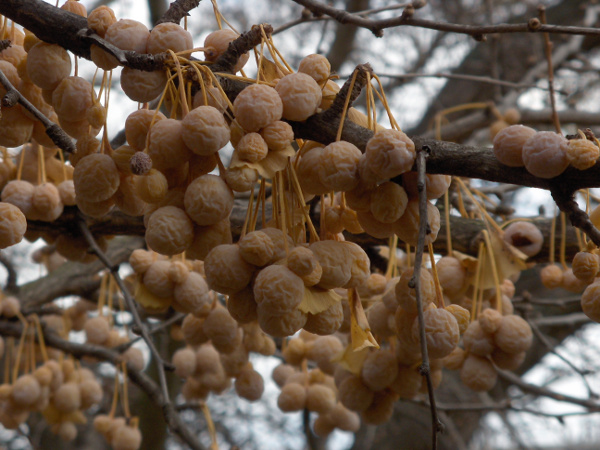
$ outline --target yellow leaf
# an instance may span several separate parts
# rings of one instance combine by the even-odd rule
[[[356,288],[348,289],[348,291],[351,315],[351,344],[354,351],[359,351],[368,347],[380,348],[372,334]]]
[[[331,361],[339,364],[343,368],[347,370],[356,375],[360,375],[361,370],[364,362],[368,354],[368,348],[366,347],[361,350],[356,351],[353,349],[351,343],[345,347],[345,349],[333,357]]]
[[[286,148],[287,149],[276,151],[269,151],[265,158],[255,163],[240,160],[236,152],[234,152],[229,166],[230,168],[239,167],[248,167],[256,169],[261,176],[265,178],[274,178],[276,172],[283,170],[286,166],[288,161],[288,158],[294,156],[295,152],[291,145]]]
[[[525,262],[527,256],[519,250],[505,241],[496,232],[489,233],[491,245],[493,252],[498,278],[501,281],[528,268]],[[485,263],[482,269],[482,276],[480,282],[480,288],[487,289],[495,287],[494,277],[492,269],[492,265],[489,257],[486,257]]]
[[[173,298],[160,298],[151,293],[144,285],[142,282],[137,282],[134,298],[141,305],[150,313],[157,313],[162,312],[168,309],[173,302]]]
[[[274,80],[282,78],[285,74],[279,69],[275,63],[264,57],[261,63],[261,73],[260,80],[269,82],[273,82]]]
[[[342,299],[341,296],[330,289],[327,290],[316,287],[305,287],[304,294],[302,301],[298,307],[301,311],[305,313],[318,314],[328,309]]]

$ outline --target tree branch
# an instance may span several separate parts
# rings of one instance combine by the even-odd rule
[[[170,4],[169,8],[162,17],[155,25],[162,23],[169,22],[179,24],[184,17],[189,16],[189,11],[190,11],[198,6],[201,0],[176,0]]]

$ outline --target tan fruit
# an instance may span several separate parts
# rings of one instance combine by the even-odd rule
[[[372,404],[374,397],[374,392],[363,383],[359,377],[355,376],[348,376],[338,387],[338,396],[341,403],[347,408],[353,411],[359,411],[357,412],[365,411]]]
[[[414,269],[407,269],[402,274],[399,280],[395,286],[396,300],[398,305],[402,307],[406,312],[416,314],[417,310],[416,299],[416,293],[415,289],[410,287],[409,285],[414,273]],[[433,277],[429,271],[425,269],[421,269],[420,273],[421,291],[421,299],[424,309],[431,303],[435,301],[435,287]]]
[[[260,161],[266,157],[268,153],[268,148],[266,143],[260,134],[253,132],[244,135],[236,145],[236,155],[240,160],[255,163]]]
[[[100,202],[109,199],[118,189],[120,178],[116,165],[110,156],[103,154],[91,154],[81,159],[77,165],[73,175],[73,179],[78,200],[89,202]]]
[[[518,369],[524,361],[526,356],[526,352],[516,353],[506,353],[498,348],[494,350],[491,356],[493,363],[499,368],[505,370],[510,370],[512,371]]]
[[[321,153],[319,163],[319,178],[321,182],[328,190],[335,191],[348,191],[354,189],[358,184],[358,163],[362,154],[358,148],[352,143],[345,141],[337,141],[326,146]]]
[[[143,278],[143,283],[147,290],[154,295],[160,298],[167,299],[171,298],[173,296],[174,288],[174,284],[170,279],[168,275],[171,263],[169,261],[161,260],[156,260],[145,272]]]
[[[240,291],[248,285],[255,271],[255,267],[244,260],[240,253],[239,246],[232,244],[215,246],[206,257],[204,267],[207,281],[210,288],[218,292],[228,295]]]
[[[120,84],[122,89],[127,97],[134,101],[142,103],[149,102],[161,95],[166,86],[167,82],[166,72],[159,70],[150,72],[124,67],[121,73]]]
[[[309,411],[313,411],[322,414],[326,414],[330,412],[335,408],[336,402],[336,395],[334,391],[325,385],[319,384],[312,384],[307,388],[306,403],[306,407]]]
[[[146,141],[147,135],[153,122],[162,120],[167,118],[162,113],[147,109],[139,109],[128,116],[125,123],[125,131],[128,144],[137,151],[143,151],[146,147]]]
[[[184,348],[176,351],[173,356],[172,362],[175,367],[175,373],[181,378],[186,378],[192,376],[196,369],[196,353],[190,348]]]
[[[504,128],[496,134],[493,140],[494,152],[497,159],[502,163],[511,167],[520,167],[524,166],[523,157],[523,147],[528,139],[532,137],[537,132],[532,128],[521,125],[512,125]]]
[[[543,245],[543,236],[540,230],[533,224],[529,222],[518,221],[510,224],[504,231],[503,239],[510,244],[514,246],[528,256],[535,256],[541,249]]]
[[[89,408],[94,405],[99,404],[102,399],[103,395],[103,390],[101,385],[97,381],[93,379],[83,380],[79,385],[81,400],[81,409],[85,410]]]
[[[404,213],[400,219],[394,223],[394,228],[395,232],[402,241],[411,245],[416,246],[417,244],[419,224],[419,206],[417,200],[409,200],[408,204]],[[440,213],[438,208],[428,201],[427,208],[428,228],[431,232],[425,236],[425,245],[432,243],[436,240],[440,227]]]
[[[204,42],[204,49],[205,57],[207,61],[216,61],[228,48],[230,42],[238,38],[240,36],[235,32],[228,29],[221,29],[223,30],[218,30],[211,33],[207,36]],[[239,59],[233,69],[233,73],[240,71],[249,59],[249,54],[245,52]]]
[[[591,284],[587,287],[583,293],[581,300],[581,305],[584,313],[592,320],[596,322],[600,322],[600,282],[596,282]]]
[[[442,359],[443,366],[450,370],[459,370],[462,366],[467,356],[467,352],[460,347],[457,346],[451,353]]]
[[[579,170],[585,170],[594,166],[600,155],[600,150],[595,143],[586,139],[573,139],[568,141],[567,154],[571,165]]]
[[[299,72],[286,75],[280,79],[275,88],[280,97],[283,104],[283,117],[288,120],[299,121],[303,121],[315,114],[321,102],[322,98],[321,88],[313,78],[304,73]]]
[[[429,309],[424,312],[426,339],[429,356],[434,359],[442,358],[450,354],[457,345],[460,338],[458,323],[453,315],[448,311],[444,309]],[[413,340],[419,340],[419,325],[417,320],[413,325]]]
[[[258,274],[254,282],[254,295],[258,305],[273,315],[281,315],[290,313],[301,303],[304,293],[304,284],[302,280],[285,266],[275,265],[271,265],[261,270]]]
[[[114,431],[114,435],[111,440],[112,445],[114,450],[137,450],[141,447],[142,437],[140,430],[130,426],[124,425],[119,427]]]
[[[520,353],[527,350],[531,345],[533,337],[531,328],[525,320],[519,316],[513,315],[504,316],[500,325],[494,336],[494,342],[500,349],[508,353]]]
[[[466,281],[466,271],[464,267],[458,259],[450,256],[444,256],[436,263],[436,267],[439,281],[444,293],[445,294],[451,297],[458,295],[462,291]]]
[[[471,389],[478,392],[488,391],[493,388],[497,380],[497,373],[494,367],[487,359],[474,355],[469,355],[464,362],[460,374],[462,382]]]
[[[218,245],[228,244],[232,244],[232,235],[230,226],[230,222],[227,218],[213,225],[205,226],[195,226],[194,239],[191,245],[186,252],[186,256],[190,259],[204,260],[210,251]]]
[[[403,215],[408,203],[408,198],[406,192],[401,186],[396,183],[390,182],[384,182],[375,188],[371,194],[371,202],[370,209],[375,219],[381,222],[390,224],[397,221]]]
[[[73,382],[68,382],[59,387],[54,394],[53,401],[55,407],[62,413],[69,413],[75,411],[81,407],[81,396],[79,386]]]
[[[186,116],[181,123],[182,127],[182,137],[184,142],[190,150],[199,155],[206,156],[212,155],[222,148],[229,142],[230,136],[230,131],[222,113],[217,109],[211,106],[199,106],[191,111]]]
[[[277,401],[278,407],[284,412],[288,412],[299,411],[305,408],[306,402],[307,392],[305,387],[296,383],[286,383],[282,388]]]
[[[292,335],[305,325],[307,319],[307,315],[298,309],[296,309],[288,313],[275,315],[270,312],[269,309],[259,304],[257,309],[258,317],[258,322],[262,330],[269,335],[276,337],[283,337]]]
[[[152,160],[153,167],[161,171],[168,169],[176,168],[186,163],[191,156],[191,152],[185,144],[182,138],[183,127],[181,121],[174,119],[163,119],[154,123],[150,129],[148,136],[148,154]]]
[[[33,121],[24,114],[20,105],[16,105],[9,108],[2,108],[2,115],[0,118],[0,145],[7,147],[17,147],[24,144],[30,140],[33,130]]]
[[[158,24],[151,30],[147,43],[147,53],[156,54],[171,50],[176,53],[182,52],[193,48],[193,41],[191,33],[175,23],[169,22],[165,22]]]
[[[550,289],[554,289],[559,287],[562,285],[563,275],[563,271],[561,267],[555,264],[551,264],[546,266],[541,270],[540,275],[542,283],[544,286]]]
[[[568,141],[563,136],[553,132],[547,131],[541,131],[536,133],[527,140],[523,147],[523,161],[526,168],[529,172],[535,176],[546,179],[553,178],[561,174],[569,166],[569,160],[567,152],[568,148]]]
[[[92,92],[92,84],[83,78],[76,76],[70,76],[63,79],[54,90],[52,96],[52,105],[59,118],[59,119],[72,122],[80,120],[86,116],[86,112],[93,105]]]
[[[62,80],[70,74],[71,68],[71,60],[67,51],[58,45],[39,42],[31,48],[27,54],[27,74],[32,81],[42,89],[54,90]]]
[[[329,62],[325,56],[317,54],[312,54],[303,58],[299,65],[298,72],[304,73],[310,76],[320,85],[326,82],[330,74],[331,66]]]
[[[171,307],[180,312],[191,313],[199,317],[203,317],[209,314],[211,308],[213,303],[213,298],[203,277],[198,272],[191,272],[184,281],[175,285],[174,292],[174,301]]]
[[[290,145],[294,138],[294,134],[291,126],[287,122],[279,121],[275,121],[260,130],[260,133],[270,150],[277,151],[285,149]]]
[[[251,364],[250,367],[244,370],[236,377],[235,386],[236,393],[241,397],[252,402],[259,400],[261,398],[264,391],[264,381],[262,377],[259,373],[252,369]]]
[[[344,319],[342,301],[341,301],[334,304],[324,311],[317,314],[308,313],[306,323],[304,327],[305,330],[315,334],[323,336],[332,334],[339,330]]]
[[[242,128],[249,132],[258,132],[260,129],[281,118],[283,110],[283,105],[280,97],[276,90],[264,84],[251,84],[244,89],[236,98],[233,104],[233,111],[237,121]]]
[[[188,214],[197,224],[202,226],[213,225],[222,220],[228,217],[233,207],[233,196],[232,192],[227,185],[220,177],[213,175],[204,175],[197,178],[190,184],[186,190],[184,199],[185,209]]]
[[[90,12],[87,17],[88,21],[88,27],[96,32],[100,37],[104,37],[109,26],[116,22],[116,17],[113,10],[107,6],[101,5]]]
[[[482,328],[479,321],[473,321],[468,327],[463,336],[463,342],[466,351],[476,355],[484,357],[488,356],[493,352],[495,347],[493,334],[485,331]]]
[[[94,318],[88,319],[85,324],[84,329],[87,338],[87,342],[97,345],[102,345],[108,340],[110,331],[110,326],[107,319],[103,316],[99,316]]]
[[[155,211],[151,216],[146,229],[146,241],[150,249],[165,255],[173,255],[181,253],[187,249],[192,243],[194,236],[194,228],[191,220],[183,210],[172,206],[165,206]]]
[[[380,391],[388,387],[395,379],[398,373],[398,363],[395,356],[391,351],[381,350],[376,350],[369,353],[363,364],[361,371],[361,380],[373,391]]]
[[[384,391],[374,393],[374,398],[372,403],[366,410],[362,412],[362,417],[365,423],[372,425],[380,425],[389,421],[393,413],[394,402],[396,401],[396,396],[392,393],[394,392]]]
[[[275,246],[271,238],[265,233],[261,231],[254,231],[247,234],[239,240],[239,246],[240,254],[245,261],[259,267],[263,266],[270,262],[274,256]]]
[[[13,401],[17,407],[32,407],[38,400],[41,393],[41,387],[37,379],[32,375],[27,374],[19,377],[14,383],[12,388],[11,397],[12,403]]]
[[[600,269],[600,258],[595,254],[587,252],[578,252],[575,256],[572,263],[572,270],[575,277],[582,281],[591,282],[595,277]]]
[[[203,323],[203,319],[200,319],[189,313],[184,319],[182,326],[182,332],[185,342],[191,345],[199,345],[208,341],[208,338],[204,332],[202,325]]]
[[[9,203],[0,202],[0,250],[16,244],[21,241],[27,228],[27,222],[24,214],[19,209],[19,208]]]
[[[365,164],[382,180],[389,179],[408,171],[412,168],[416,156],[414,144],[404,133],[396,130],[383,130],[376,133],[367,143],[365,154]]]

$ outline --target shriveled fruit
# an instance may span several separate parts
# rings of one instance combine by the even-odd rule
[[[236,98],[233,104],[233,111],[239,125],[249,132],[257,132],[269,124],[281,118],[283,110],[283,105],[280,97],[276,90],[267,85],[261,84],[251,84],[244,89]]]
[[[230,130],[221,112],[212,106],[199,106],[188,113],[181,123],[182,127],[182,138],[187,147],[196,154],[206,156],[211,155],[221,149],[229,142],[230,136]]]
[[[350,376],[343,381],[338,387],[338,395],[341,402],[345,407],[351,410],[360,412],[366,410],[372,403],[374,396],[374,392],[363,383],[359,377],[354,376]]]
[[[531,328],[525,320],[519,316],[515,315],[508,315],[503,317],[502,321],[498,329],[494,335],[494,342],[500,349],[508,353],[520,353],[527,350],[531,345],[533,336]]]
[[[521,125],[512,125],[502,129],[502,130],[496,134],[493,140],[494,154],[499,161],[504,164],[511,167],[520,167],[524,166],[522,153],[525,142],[537,132],[532,128]]]
[[[147,52],[153,54],[161,53],[170,50],[176,53],[179,53],[193,48],[193,41],[191,33],[175,23],[169,22],[164,22],[156,25],[151,31],[147,41]]]
[[[304,284],[302,280],[285,266],[276,265],[272,265],[265,268],[258,273],[254,283],[254,294],[257,304],[268,311],[272,314],[285,314],[291,312],[301,303],[304,292]]]
[[[182,209],[172,206],[166,206],[156,210],[151,216],[147,224],[145,237],[149,248],[163,255],[173,255],[181,253],[187,249],[192,243],[194,236],[194,227],[192,221]]]
[[[278,407],[284,412],[298,411],[305,408],[307,392],[305,387],[296,383],[287,383],[282,388],[277,401]]]
[[[361,379],[372,391],[381,391],[390,385],[395,379],[398,373],[398,363],[395,356],[391,351],[375,350],[368,355],[363,364],[361,372]]]
[[[535,256],[541,249],[543,245],[543,236],[540,230],[531,222],[519,221],[511,223],[505,230],[503,239],[517,248],[528,256]]]
[[[33,83],[44,89],[51,90],[55,89],[62,80],[70,74],[71,68],[71,60],[67,51],[58,45],[44,42],[39,42],[30,49],[27,55],[27,74]]]
[[[315,80],[305,73],[298,72],[287,75],[280,79],[275,88],[281,98],[283,105],[283,111],[282,115],[286,120],[303,121],[315,113],[321,102],[322,96],[321,89]]]
[[[331,66],[328,60],[325,56],[317,54],[312,54],[304,57],[299,65],[298,72],[304,73],[312,77],[319,84],[325,83],[330,74]]]
[[[389,179],[408,171],[412,168],[416,156],[414,144],[403,132],[391,129],[379,131],[367,142],[365,157],[366,165],[382,180]]]
[[[475,355],[469,355],[463,363],[460,374],[462,382],[471,389],[478,392],[488,391],[493,388],[497,380],[497,372],[489,360]]]
[[[264,391],[264,381],[261,375],[250,367],[245,369],[236,377],[235,386],[236,393],[241,397],[252,402],[260,399]]]
[[[595,143],[586,139],[573,139],[568,141],[568,147],[567,152],[570,163],[572,166],[580,170],[585,170],[594,166],[600,155],[600,150]]]
[[[523,147],[523,161],[526,168],[530,173],[538,177],[547,179],[556,177],[561,174],[569,165],[569,160],[567,152],[568,148],[568,141],[563,136],[553,132],[547,131],[541,131],[536,133],[527,140]]]
[[[326,146],[323,150],[320,156],[319,178],[321,182],[328,190],[339,191],[344,191],[351,190],[357,186],[359,181],[358,176],[358,163],[362,154],[358,148],[352,143],[345,141],[337,141]]]
[[[84,201],[93,202],[100,202],[108,199],[117,191],[120,181],[120,177],[116,165],[110,156],[98,153],[89,155],[81,159],[77,165],[73,174],[73,179],[77,198]]]
[[[167,77],[165,71],[159,70],[149,72],[125,67],[122,71],[120,79],[120,84],[123,91],[131,100],[142,103],[149,102],[161,95],[167,83]]]
[[[249,284],[255,269],[255,267],[245,261],[242,257],[238,246],[233,244],[218,245],[210,251],[205,260],[205,272],[208,285],[215,291],[225,294],[232,294],[241,290]]]
[[[460,337],[458,324],[455,318],[451,313],[444,309],[431,309],[424,311],[425,328],[428,352],[431,358],[437,359],[446,356],[451,353],[458,343]],[[419,326],[418,321],[415,321],[413,327],[413,338],[418,341],[419,331]]]
[[[215,175],[206,174],[197,178],[187,187],[184,199],[185,209],[189,216],[199,225],[205,226],[215,224],[228,217],[233,207],[233,193],[222,178]]]
[[[13,245],[21,241],[27,229],[27,221],[25,216],[19,208],[9,203],[0,202],[0,250]]]
[[[211,33],[207,36],[204,42],[204,49],[205,57],[207,61],[215,61],[227,50],[229,43],[240,36],[232,30],[226,29],[221,30],[218,30]],[[233,71],[236,72],[240,70],[245,65],[249,58],[249,53],[244,53],[239,59],[235,66],[233,67]]]
[[[587,287],[583,293],[581,300],[581,305],[584,313],[592,320],[596,322],[600,322],[600,282],[596,282],[591,284]]]

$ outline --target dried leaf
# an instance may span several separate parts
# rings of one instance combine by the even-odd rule
[[[322,289],[314,286],[312,287],[305,287],[304,294],[302,301],[298,307],[301,311],[305,313],[318,314],[328,309],[332,306],[341,301],[342,297],[330,289]]]
[[[261,64],[261,71],[260,80],[269,82],[273,82],[274,80],[282,78],[285,74],[279,69],[275,63],[268,59],[263,57]]]
[[[356,288],[348,289],[349,300],[351,315],[351,343],[354,351],[359,351],[368,347],[380,348],[377,342],[370,331],[370,327]]]
[[[519,250],[505,241],[497,233],[491,232],[489,234],[495,262],[498,278],[501,281],[528,268],[525,262],[527,256]],[[495,288],[494,276],[490,259],[486,258],[485,264],[482,268],[482,274],[480,284],[481,289]]]
[[[333,357],[331,361],[339,364],[343,368],[348,371],[356,375],[360,375],[361,370],[364,362],[369,352],[367,347],[357,351],[353,349],[351,344],[348,344],[345,349]]]
[[[163,312],[169,308],[173,302],[173,298],[160,298],[151,293],[144,285],[144,284],[138,281],[136,288],[134,297],[137,302],[145,308],[148,312],[153,313]]]
[[[283,170],[286,166],[289,158],[294,156],[295,152],[291,145],[286,148],[287,149],[276,151],[269,151],[265,158],[255,163],[240,160],[236,152],[234,152],[229,166],[230,168],[239,167],[248,167],[256,169],[261,176],[265,178],[274,178],[276,172]]]

